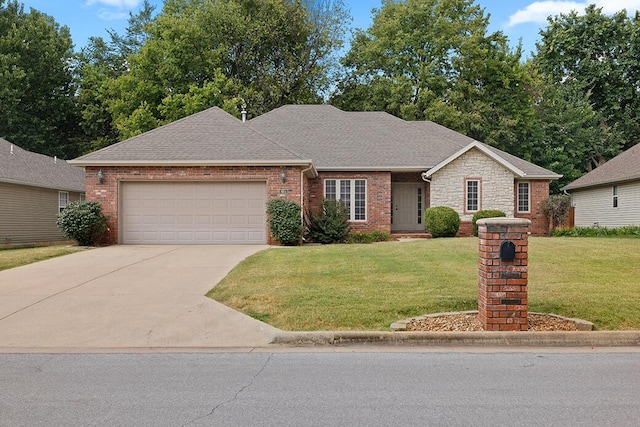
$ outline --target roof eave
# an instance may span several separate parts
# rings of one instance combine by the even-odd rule
[[[61,186],[56,186],[36,183],[17,180],[2,178],[0,178],[0,182],[4,183],[34,187],[54,190],[71,192],[84,193],[85,189],[84,188],[80,189],[71,187]]]
[[[603,181],[581,185],[572,186],[573,183],[571,183],[561,189],[566,191],[579,190],[612,185],[621,184],[640,180],[640,175],[636,175],[638,176],[626,177],[628,178],[607,181]]]
[[[71,164],[84,167],[89,166],[179,166],[286,166],[290,165],[297,166],[313,166],[313,162],[310,160],[297,159],[279,160],[253,160],[249,161],[245,160],[99,160],[75,159],[68,162]]]
[[[316,169],[320,172],[370,172],[374,171],[395,172],[422,172],[430,168],[429,167],[423,166],[350,166],[348,167],[319,167]]]

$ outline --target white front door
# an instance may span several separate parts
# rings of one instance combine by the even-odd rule
[[[424,231],[423,219],[422,218],[425,206],[425,202],[424,185],[416,183],[392,183],[392,231]]]

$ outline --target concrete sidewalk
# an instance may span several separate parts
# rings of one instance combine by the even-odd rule
[[[230,270],[246,257],[267,247],[246,245],[226,246],[116,246],[94,249],[21,267],[0,272],[0,351],[15,349],[70,349],[180,347],[257,347],[267,345],[278,330],[205,297],[205,293],[227,275]]]

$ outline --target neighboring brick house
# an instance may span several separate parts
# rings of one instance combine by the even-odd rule
[[[66,161],[27,151],[1,138],[0,140],[0,247],[4,247],[43,244],[67,241],[56,225],[57,216],[68,203],[84,198],[85,173],[82,169],[71,165]]]
[[[534,234],[547,234],[546,221],[541,216],[539,205],[548,195],[549,181],[561,176],[431,122],[408,122],[382,112],[345,112],[329,105],[286,105],[244,123],[218,108],[212,108],[71,161],[86,168],[87,199],[101,201],[110,220],[107,240],[111,243],[273,243],[268,231],[265,204],[269,199],[284,198],[299,203],[304,209],[317,207],[323,198],[339,199],[347,205],[353,231],[379,231],[395,233],[424,233],[423,211],[430,206],[449,205],[458,211],[463,221],[461,235],[471,234],[470,221],[473,213],[483,209],[502,209],[509,215],[532,219]]]
[[[629,149],[564,187],[564,190],[571,194],[574,211],[574,225],[585,227],[620,227],[630,225],[640,225],[640,144],[637,144]]]

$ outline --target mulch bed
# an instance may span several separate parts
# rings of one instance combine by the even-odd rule
[[[476,314],[456,314],[452,315],[446,315],[416,319],[411,320],[407,325],[407,331],[414,331],[435,332],[440,331],[444,332],[467,331],[482,331],[484,330]],[[565,320],[554,316],[528,313],[528,331],[574,331],[578,330],[574,322]]]

